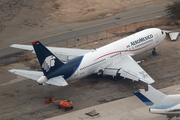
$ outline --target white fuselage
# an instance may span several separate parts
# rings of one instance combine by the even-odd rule
[[[151,28],[136,33],[122,39],[118,40],[114,42],[104,46],[97,49],[92,50],[92,51],[85,54],[84,55],[82,60],[79,66],[73,74],[68,80],[70,80],[82,78],[94,73],[99,73],[97,72],[102,71],[108,66],[120,61],[122,58],[128,55],[133,56],[144,52],[155,48],[165,39],[166,34],[161,30],[157,28]]]
[[[173,104],[172,103],[173,107],[168,107],[172,105],[165,105],[169,108],[164,108],[161,106],[160,105],[159,109],[152,109],[154,108],[151,109],[150,107],[149,111],[150,113],[155,114],[162,114],[167,115],[180,116],[180,105],[178,102],[177,104]],[[161,107],[163,108],[160,108]]]
[[[176,116],[180,116],[180,106],[179,102],[171,104],[170,105],[171,101],[169,101],[169,105],[161,106],[158,108],[152,108],[148,109],[151,110],[148,112],[155,114],[160,114],[169,115]],[[180,94],[176,94],[174,95],[167,95],[170,96],[172,98],[176,99],[180,101]]]

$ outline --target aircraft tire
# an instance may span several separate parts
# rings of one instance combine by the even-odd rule
[[[154,51],[152,51],[152,55],[156,55],[156,52]]]

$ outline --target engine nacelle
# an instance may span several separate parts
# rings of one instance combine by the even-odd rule
[[[40,77],[37,81],[39,85],[42,85],[48,80],[46,76],[41,76],[43,77]]]

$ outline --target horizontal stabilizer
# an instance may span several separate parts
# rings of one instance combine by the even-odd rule
[[[40,77],[44,75],[43,72],[36,71],[22,70],[16,69],[12,69],[8,71],[17,75],[19,75],[30,79],[35,80],[37,81]]]
[[[43,72],[36,71],[22,70],[15,69],[11,69],[10,71],[9,69],[9,72],[14,73],[14,74],[22,76],[36,81],[42,76],[44,75]],[[45,83],[57,86],[64,86],[68,85],[68,84],[65,79],[61,76],[57,76],[59,77],[55,77],[50,79]]]
[[[55,77],[50,79],[45,83],[58,86],[64,86],[68,85],[68,84],[65,79],[61,76],[57,76],[59,77]]]

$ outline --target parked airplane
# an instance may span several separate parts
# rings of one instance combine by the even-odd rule
[[[63,86],[67,85],[66,80],[70,80],[79,79],[95,73],[106,75],[110,75],[116,78],[120,76],[131,79],[134,81],[140,80],[149,84],[153,83],[155,81],[133,60],[132,56],[139,54],[148,50],[153,49],[152,54],[156,54],[155,49],[164,39],[166,35],[163,31],[157,28],[151,28],[136,33],[124,38],[104,46],[96,49],[90,50],[76,49],[68,48],[44,47],[38,40],[32,43],[33,47],[29,45],[22,45],[14,44],[10,46],[12,47],[22,49],[35,51],[43,72],[12,69],[10,72],[22,76],[35,80],[41,85],[45,83],[59,86]],[[67,62],[65,65],[61,60]]]
[[[166,95],[163,93],[157,90],[150,85],[148,85],[148,89],[146,92],[145,89],[141,89],[137,92],[134,92],[135,95],[143,102],[149,107],[149,111],[150,113],[159,114],[167,115],[170,118],[175,117],[173,116],[179,117],[180,115],[180,94],[176,95]]]

